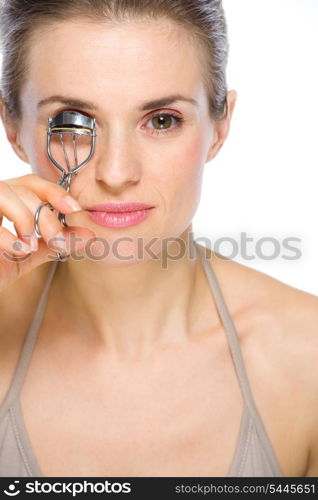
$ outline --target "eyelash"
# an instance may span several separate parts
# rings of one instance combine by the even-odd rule
[[[163,111],[161,112],[157,112],[150,116],[148,119],[147,123],[154,118],[161,116],[166,116],[174,118],[176,122],[176,125],[167,129],[158,129],[152,128],[150,133],[152,134],[150,135],[158,135],[156,136],[162,135],[173,132],[177,129],[181,127],[184,121],[184,119],[178,115],[175,114],[170,111],[171,112],[167,112]]]
[[[168,134],[173,132],[177,129],[180,128],[185,121],[184,118],[183,118],[176,114],[170,111],[166,111],[162,111],[156,112],[149,117],[146,123],[147,123],[154,118],[158,117],[159,116],[166,116],[174,118],[176,122],[175,126],[168,129],[154,129],[156,128],[151,129],[151,135],[155,135],[158,136]],[[59,113],[61,112],[60,110]]]

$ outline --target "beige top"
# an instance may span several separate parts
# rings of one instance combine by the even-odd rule
[[[283,477],[278,461],[252,396],[241,353],[237,332],[226,305],[210,260],[205,257],[205,252],[195,244],[205,271],[218,312],[220,319],[223,324],[244,402],[244,406],[236,448],[227,477]],[[33,318],[26,334],[24,342],[12,381],[0,410],[0,477],[43,477],[42,473],[31,446],[22,415],[19,396],[32,354],[38,331],[44,314],[49,288],[59,261],[53,261],[49,273]]]

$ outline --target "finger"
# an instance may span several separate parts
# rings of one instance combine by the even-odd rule
[[[56,260],[57,249],[52,250],[48,248],[44,240],[40,238],[39,243],[39,247],[37,251],[26,255],[20,254],[16,254],[12,256],[10,252],[0,251],[10,264],[14,264],[13,271],[16,275],[15,279],[24,274],[29,272],[34,268],[48,261],[52,261]],[[89,239],[90,238],[95,238],[95,234],[91,230],[84,228],[72,226],[65,229],[70,233],[74,231],[79,238],[76,238],[75,244],[71,238],[72,245],[69,252],[60,252],[62,256],[67,255],[71,258],[70,254],[76,252],[77,255],[82,255],[84,247]]]
[[[33,221],[34,217],[30,210],[11,188],[8,184],[0,182],[0,207],[1,221],[4,216],[13,222],[19,238],[29,243],[24,237],[24,232],[26,235],[30,235],[34,232],[33,225]],[[5,238],[5,245],[8,241],[8,235],[9,231],[2,233],[2,237]],[[10,233],[13,239],[16,239],[16,236]]]
[[[47,206],[43,206],[39,214],[38,223],[41,235],[46,244],[49,249],[54,249],[56,252],[60,250],[64,251],[68,253],[73,250],[78,251],[82,249],[90,238],[96,238],[95,234],[89,229],[77,226],[64,226],[62,222],[58,219],[58,213],[51,210]],[[38,208],[41,201],[34,192],[31,191],[27,188],[18,186],[14,188],[21,199],[29,209],[32,214],[32,231],[34,231],[34,217],[35,213]],[[29,244],[28,236],[24,233],[24,240]],[[37,239],[38,245],[41,239]],[[52,251],[48,254],[52,255]],[[79,241],[82,237],[82,241]]]
[[[35,233],[35,228],[34,223],[36,211],[43,202],[37,195],[36,193],[23,185],[9,186],[16,194],[19,200],[23,202],[28,207],[31,214],[31,220],[23,220],[23,233],[22,230],[22,223],[15,223],[15,227],[20,237],[28,243],[32,244],[35,251],[38,247],[38,239]],[[66,244],[63,245],[63,241],[62,237],[64,225],[58,218],[58,211],[51,210],[57,207],[43,205],[40,210],[38,217],[38,229],[42,237],[49,247],[50,247],[49,241],[55,238],[58,238],[61,244],[61,248],[66,249]]]
[[[40,209],[38,217],[38,228],[41,235],[47,246],[51,249],[52,241],[57,239],[60,244],[61,249],[67,250],[66,242],[63,246],[63,224],[58,218],[58,213],[48,206],[44,205]],[[32,191],[24,186],[16,186],[14,188],[19,198],[28,208],[31,215],[31,220],[27,225],[26,220],[23,227],[25,232],[22,234],[24,240],[31,244],[34,240],[36,243],[35,251],[38,247],[39,240],[35,234],[35,228],[34,224],[36,212],[43,201]],[[15,226],[16,230],[20,233],[21,229],[16,223]]]
[[[0,229],[0,242],[1,256],[5,252],[11,254],[23,255],[31,253],[31,249],[29,245],[15,237],[10,231],[5,228],[1,226]]]
[[[63,228],[63,234],[65,237],[66,246],[64,247],[60,246],[61,242],[61,237],[52,238],[49,243],[49,248],[56,252],[57,252],[61,249],[63,251],[68,255],[75,253],[81,254],[83,250],[89,242],[95,240],[96,236],[90,229],[77,226],[68,226]]]
[[[32,191],[43,201],[48,202],[61,213],[71,213],[75,211],[81,211],[82,209],[78,202],[69,194],[65,190],[62,186],[47,180],[35,174],[29,174],[17,178],[7,179],[5,182],[12,186],[20,186],[22,185],[27,187]]]

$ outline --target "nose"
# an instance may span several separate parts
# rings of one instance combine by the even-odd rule
[[[141,172],[140,160],[136,142],[130,133],[121,128],[117,127],[117,129],[112,131],[102,132],[99,135],[96,149],[97,154],[95,160],[95,179],[104,183],[109,189],[118,190],[130,184],[138,182]]]

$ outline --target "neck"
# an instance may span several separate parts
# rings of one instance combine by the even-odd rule
[[[200,312],[202,307],[203,273],[195,245],[193,241],[180,258],[167,260],[168,265],[162,266],[163,254],[160,259],[152,259],[124,266],[111,267],[99,262],[86,259],[81,261],[70,260],[58,267],[56,281],[59,297],[58,314],[67,317],[70,324],[66,331],[73,331],[83,340],[97,342],[109,352],[119,356],[133,358],[145,356],[155,348],[191,339],[204,327],[200,318]],[[169,255],[176,255],[180,250],[179,246],[175,251],[169,246]],[[189,241],[188,232],[183,237],[185,244]]]

